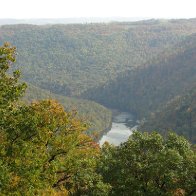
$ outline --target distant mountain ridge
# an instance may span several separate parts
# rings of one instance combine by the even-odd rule
[[[123,17],[102,17],[104,18],[98,17],[83,17],[77,18],[77,17],[75,18],[46,18],[28,19],[8,19],[10,18],[4,19],[0,19],[0,26],[3,25],[23,24],[33,24],[37,25],[56,24],[78,24],[83,23],[81,24],[90,23],[101,23],[120,22],[129,22],[145,20],[149,19],[150,18],[138,17],[131,18]]]
[[[191,89],[195,85],[196,81],[196,34],[193,34],[186,39],[172,47],[170,52],[166,51],[161,54],[156,58],[148,63],[132,71],[127,72],[110,82],[106,85],[88,91],[81,96],[85,98],[91,99],[108,106],[114,108],[119,106],[119,109],[124,110],[129,110],[143,117],[147,114],[156,110],[163,105],[178,95],[182,95]]]
[[[119,77],[114,81],[112,81],[106,85],[87,92],[83,97],[90,99],[113,108],[119,107],[122,110],[129,110],[137,114],[141,118],[145,117],[145,121],[139,129],[146,131],[151,131],[155,130],[160,132],[165,135],[166,135],[169,130],[173,130],[179,134],[185,136],[194,143],[196,143],[196,95],[195,87],[196,81],[196,34],[192,34],[169,50],[165,52],[163,56],[160,55],[148,64],[133,71],[130,71]]]
[[[23,79],[28,82],[40,87],[51,91],[51,92],[68,96],[79,96],[89,90],[106,84],[126,72],[135,68],[143,65],[153,59],[164,51],[169,49],[175,44],[184,39],[189,35],[196,32],[196,24],[195,20],[173,20],[169,21],[165,20],[150,20],[146,21],[120,23],[100,24],[78,24],[42,26],[30,25],[5,25],[0,28],[0,43],[8,41],[17,47],[18,55],[17,63],[19,68],[23,73]]]

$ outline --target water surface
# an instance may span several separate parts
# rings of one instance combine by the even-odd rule
[[[105,141],[106,141],[110,143],[111,144],[118,145],[123,142],[127,141],[127,140],[132,133],[133,131],[137,129],[137,125],[135,121],[134,122],[133,117],[130,113],[124,112],[122,112],[113,118],[112,126],[110,130],[104,135],[102,137],[99,142],[101,146]]]

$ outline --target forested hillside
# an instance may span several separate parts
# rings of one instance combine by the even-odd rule
[[[55,93],[71,96],[79,95],[84,92],[90,89],[104,85],[126,71],[142,65],[155,57],[166,49],[170,48],[174,44],[185,38],[186,36],[196,32],[196,24],[194,19],[192,20],[152,20],[139,22],[100,24],[74,25],[48,25],[43,26],[27,25],[10,25],[0,27],[0,43],[8,41],[17,47],[18,51],[18,58],[17,63],[23,74],[23,79],[35,85]]]
[[[196,106],[196,96],[193,90],[194,90],[196,82],[196,34],[193,34],[184,40],[163,53],[163,55],[159,55],[155,59],[133,71],[125,73],[116,79],[101,87],[93,89],[82,96],[85,98],[91,99],[108,106],[112,108],[117,108],[124,111],[130,111],[140,118],[146,118],[144,125],[142,127],[143,130],[156,130],[165,134],[168,130],[175,130],[176,132],[185,136],[195,143],[196,132],[195,131],[195,113],[194,109]],[[189,111],[189,106],[192,112]]]
[[[154,21],[103,25],[105,24],[96,25],[44,26],[40,27],[26,25],[6,26],[0,27],[0,40],[13,41],[15,45],[20,43],[18,54],[19,58],[18,65],[23,65],[24,76],[22,81],[20,70],[15,68],[16,48],[7,43],[0,47],[0,195],[27,195],[104,196],[149,196],[175,196],[196,195],[196,147],[193,143],[196,139],[195,131],[196,127],[196,46],[195,20]],[[83,100],[75,98],[82,97],[94,100],[106,106],[125,111],[132,111],[139,119],[143,119],[141,126],[142,131],[147,130],[152,133],[134,131],[127,141],[117,146],[111,145],[106,142],[102,147],[86,133],[94,131],[94,127],[89,130],[88,124],[90,120],[101,131],[110,124],[111,114],[106,108],[92,101]],[[121,39],[129,31],[128,36],[136,30],[133,41]],[[173,132],[167,132],[171,128],[190,139],[189,141]],[[92,45],[88,47],[80,47],[79,43],[84,41]],[[65,36],[73,37],[64,42],[61,36],[66,29]],[[25,84],[23,80],[30,81],[30,85]],[[44,98],[46,100],[36,100],[32,102],[30,100]],[[162,135],[152,130],[157,129]],[[95,41],[89,40],[91,35]],[[76,97],[66,97],[65,94]],[[55,29],[57,36],[53,34]],[[54,45],[59,38],[58,44]],[[67,49],[62,51],[62,47]],[[110,40],[110,44],[106,41]]]
[[[19,100],[25,94],[26,84],[19,82],[20,75],[20,71],[18,70],[8,74],[8,71],[15,61],[16,53],[16,49],[5,43],[0,49],[0,195],[98,195],[102,194],[106,195],[110,188],[109,184],[103,183],[101,175],[96,172],[96,169],[100,152],[99,146],[88,136],[85,133],[88,128],[83,120],[79,119],[75,112],[66,112],[63,107],[57,101],[51,100],[42,100],[29,104],[20,103]]]
[[[111,111],[103,106],[95,102],[91,101],[68,97],[55,94],[43,89],[41,89],[32,85],[28,84],[28,87],[24,96],[23,99],[25,102],[29,103],[33,101],[45,99],[54,99],[59,101],[64,107],[65,111],[70,112],[68,111],[73,111],[77,112],[79,117],[85,121],[88,125],[88,129],[87,133],[96,138],[94,139],[100,138],[100,137],[103,133],[105,131],[109,129],[111,125],[112,115]]]
[[[98,102],[108,106],[122,110],[132,111],[140,117],[145,117],[145,115],[156,110],[160,107],[165,104],[177,95],[181,95],[190,89],[195,86],[196,80],[196,34],[189,36],[186,40],[179,43],[155,58],[148,63],[132,71],[127,72],[118,77],[116,80],[110,82],[106,85],[88,91],[83,97],[92,99]]]
[[[173,99],[164,106],[162,107],[157,111],[148,116],[145,122],[140,126],[140,130],[147,131],[155,130],[160,132],[161,134],[166,135],[167,135],[168,131],[171,130],[175,130],[178,134],[186,136],[186,138],[190,139],[193,143],[196,143],[196,93],[196,89],[195,87],[181,96],[178,96]]]
[[[96,103],[61,97],[66,96],[87,99],[100,103],[106,107],[124,111],[132,112],[139,119],[147,118],[158,111],[165,111],[164,107],[178,96],[183,96],[187,94],[193,89],[196,82],[196,19],[191,19],[187,20],[151,20],[136,22],[115,23],[103,24],[96,24],[54,25],[46,25],[42,26],[30,25],[6,25],[0,27],[0,43],[8,41],[17,47],[18,56],[17,67],[23,72],[23,80],[43,90],[39,90],[38,97],[54,97],[67,107],[74,105],[88,119],[93,122],[94,126],[102,131],[110,125],[111,113],[103,107],[99,107]],[[29,94],[29,98],[36,95],[36,90],[32,90],[33,93]],[[160,117],[156,122],[163,123]],[[178,126],[174,125],[172,127],[168,126],[166,128],[175,128]],[[185,135],[187,136],[187,130],[184,129]],[[177,114],[175,117],[179,118]]]

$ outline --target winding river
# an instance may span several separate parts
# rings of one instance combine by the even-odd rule
[[[100,145],[104,145],[102,144],[106,141],[110,143],[111,144],[116,145],[120,145],[120,143],[127,141],[127,140],[134,130],[137,130],[137,123],[134,119],[132,114],[126,112],[122,112],[114,117],[113,120],[111,129],[104,135],[102,137],[99,142]]]

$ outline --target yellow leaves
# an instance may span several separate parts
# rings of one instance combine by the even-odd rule
[[[50,188],[48,189],[46,189],[39,192],[39,195],[44,196],[68,196],[69,194],[69,192],[64,188],[60,189],[62,190],[57,190]]]
[[[66,112],[64,110],[63,106],[58,103],[57,101],[53,100],[42,100],[44,101],[35,102],[31,104],[31,107],[35,113],[40,123],[40,127],[51,127],[51,128],[55,127],[60,126],[66,123],[68,116]]]
[[[1,68],[4,68],[2,69],[7,70],[9,68],[10,62],[15,62],[15,61],[16,48],[15,47],[11,47],[11,45],[7,42],[5,43],[4,43],[3,47],[0,47],[0,58]]]
[[[74,175],[77,175],[81,168],[94,170],[96,165],[96,158],[99,154],[99,146],[88,136],[84,134],[84,130],[86,130],[86,125],[84,122],[77,118],[75,111],[71,112],[65,112],[63,106],[54,100],[44,100],[35,102],[28,106],[27,105],[18,107],[13,116],[13,120],[9,118],[9,124],[13,125],[9,133],[12,142],[10,146],[10,155],[7,162],[11,165],[10,171],[18,174],[12,177],[10,184],[13,186],[9,190],[18,191],[24,191],[26,194],[30,192],[31,187],[35,187],[33,191],[37,192],[40,195],[68,195],[68,191],[60,186],[66,187],[70,192],[72,188],[75,192],[75,186]],[[67,180],[62,180],[65,176],[69,176]],[[55,184],[58,189],[53,189]],[[44,190],[40,190],[40,187],[44,187]],[[59,173],[59,171],[63,171],[63,173]]]
[[[82,149],[85,150],[90,149],[96,152],[99,152],[100,150],[100,148],[98,144],[92,140],[89,136],[84,134],[80,134],[78,138],[79,142],[78,146]]]
[[[32,109],[32,113],[34,113],[34,118],[36,118],[36,125],[40,130],[40,138],[44,138],[45,137],[46,139],[51,137],[58,133],[59,136],[60,134],[63,138],[63,135],[74,134],[80,134],[80,133],[85,131],[87,128],[86,124],[76,117],[76,112],[65,112],[63,106],[58,103],[57,101],[53,100],[45,100],[41,101],[38,101],[31,104],[30,108]]]
[[[17,159],[17,157],[14,161],[14,162],[16,166],[20,166],[21,162],[21,159]]]
[[[39,111],[42,112],[46,110],[50,113],[54,115],[54,116],[59,115],[65,114],[63,106],[59,104],[56,100],[45,100],[41,101],[34,102],[31,104],[32,108],[34,108],[38,113]]]
[[[13,188],[17,187],[17,186],[19,183],[21,179],[19,176],[13,174],[10,181],[10,186]]]

